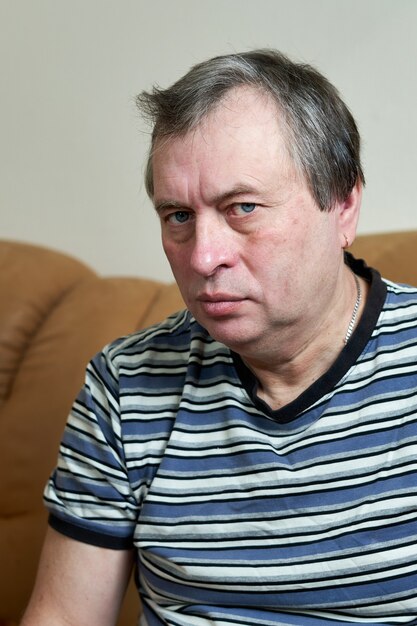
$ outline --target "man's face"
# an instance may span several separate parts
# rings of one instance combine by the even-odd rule
[[[250,88],[241,88],[231,92],[197,129],[183,137],[159,141],[153,158],[154,202],[161,221],[163,246],[187,307],[210,335],[244,356],[265,356],[279,349],[282,342],[302,340],[304,334],[315,332],[317,321],[335,297],[343,266],[341,247],[342,236],[337,209],[327,213],[319,211],[305,183],[297,173],[288,155],[275,106],[270,100]]]

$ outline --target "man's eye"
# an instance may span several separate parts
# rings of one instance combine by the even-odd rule
[[[235,208],[236,206],[236,212],[238,213],[242,213],[246,214],[250,213],[254,211],[256,207],[256,203],[243,202],[241,203],[236,203]]]
[[[189,217],[189,212],[185,211],[176,211],[168,215],[167,220],[169,222],[172,224],[182,224],[188,221]]]

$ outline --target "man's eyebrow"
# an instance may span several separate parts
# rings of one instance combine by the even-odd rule
[[[256,189],[254,187],[246,185],[238,185],[227,191],[216,194],[209,199],[209,204],[214,205],[218,205],[228,201],[237,196],[256,193]],[[188,207],[177,201],[173,200],[163,200],[155,204],[155,210],[159,213],[168,208],[173,209],[182,209],[186,210]]]
[[[237,196],[252,194],[256,192],[256,190],[254,187],[246,185],[237,185],[228,191],[218,194],[217,194],[211,198],[211,203],[218,205],[228,201]]]
[[[157,202],[159,203],[155,204],[155,209],[157,213],[159,213],[168,208],[185,209],[184,205],[174,200],[164,200],[166,201]]]

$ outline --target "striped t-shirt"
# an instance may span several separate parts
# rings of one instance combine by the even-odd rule
[[[256,397],[256,381],[236,354],[212,339],[188,312],[181,312],[156,326],[110,344],[88,367],[85,385],[74,405],[61,446],[58,465],[44,493],[52,527],[78,540],[116,549],[134,546],[137,550],[138,584],[143,606],[141,624],[151,626],[303,626],[417,624],[417,289],[382,281],[374,271],[366,308],[353,336],[329,371],[292,403],[275,412]],[[359,271],[371,280],[365,268]]]

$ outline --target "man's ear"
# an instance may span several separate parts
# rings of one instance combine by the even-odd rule
[[[359,218],[362,195],[363,185],[362,181],[358,179],[346,199],[337,203],[335,208],[338,213],[339,233],[341,248],[347,248],[352,244],[355,238]]]

